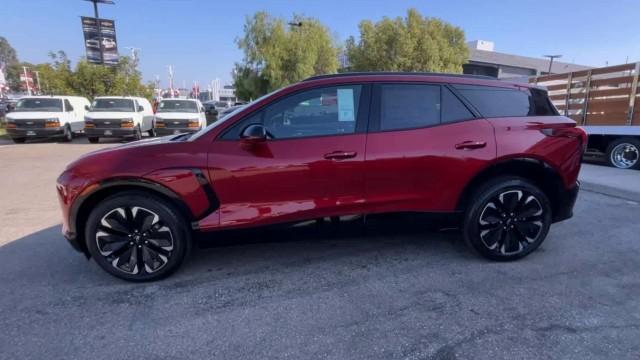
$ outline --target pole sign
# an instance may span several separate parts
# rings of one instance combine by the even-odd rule
[[[117,64],[119,58],[117,48],[115,28],[115,24],[113,20],[103,19],[99,19],[99,25],[94,17],[81,17],[83,31],[84,37],[87,61],[91,63],[109,65],[113,65]],[[100,52],[102,47],[102,57]]]

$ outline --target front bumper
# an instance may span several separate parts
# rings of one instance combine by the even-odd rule
[[[200,128],[155,128],[155,131],[157,135],[161,136],[178,134],[185,133],[192,133],[196,132],[200,130]]]
[[[15,128],[5,129],[8,135],[13,138],[44,138],[64,136],[64,127],[57,127],[53,128]]]
[[[579,192],[580,186],[580,182],[576,180],[576,184],[571,188],[559,194],[556,208],[554,209],[552,221],[555,223],[561,221],[571,218],[573,215],[573,209]]]
[[[85,128],[84,130],[86,137],[131,137],[135,136],[136,128]]]

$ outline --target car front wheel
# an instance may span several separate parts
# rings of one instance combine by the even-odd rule
[[[103,200],[91,213],[87,223],[85,238],[90,254],[104,270],[115,276],[128,281],[150,281],[162,278],[170,274],[178,268],[184,259],[190,247],[190,234],[184,217],[169,203],[160,198],[142,192],[125,192]]]
[[[474,249],[486,258],[505,261],[518,259],[527,255],[539,247],[546,237],[551,223],[551,207],[548,198],[536,185],[522,178],[514,177],[502,177],[491,181],[480,187],[471,203],[468,207],[464,218],[463,235],[467,243]]]

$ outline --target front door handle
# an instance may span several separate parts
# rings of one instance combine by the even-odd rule
[[[357,153],[358,152],[350,151],[333,151],[335,152],[328,153],[324,155],[325,160],[326,159],[333,160],[339,160],[348,159],[356,157]]]
[[[483,148],[486,146],[486,142],[482,141],[464,141],[464,142],[456,144],[455,143],[455,147],[456,149],[469,150]]]

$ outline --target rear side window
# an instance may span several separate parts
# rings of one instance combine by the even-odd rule
[[[380,131],[416,128],[440,124],[440,110],[441,102],[439,85],[388,84],[390,85],[380,85]]]
[[[548,116],[559,115],[556,109],[551,102],[546,91],[532,88],[530,89],[531,97],[532,103],[533,101],[534,112],[536,116]]]
[[[522,91],[514,89],[496,87],[469,85],[453,85],[459,92],[463,96],[477,108],[484,117],[510,117],[531,116],[535,115],[535,107],[529,91]]]

